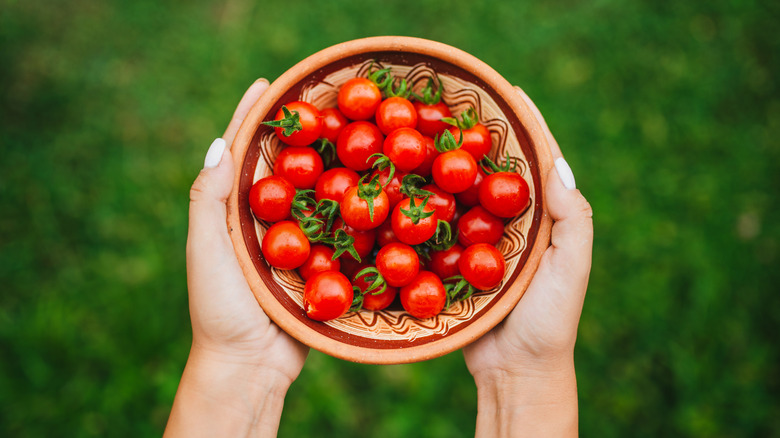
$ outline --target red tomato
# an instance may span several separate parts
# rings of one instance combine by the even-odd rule
[[[353,278],[359,271],[368,266],[366,263],[356,261],[355,259],[350,256],[343,256],[339,258],[341,266],[340,271],[344,274],[349,278]]]
[[[367,310],[378,311],[387,308],[394,300],[399,289],[387,285],[385,291],[379,294],[375,294],[375,291],[365,294],[363,298],[362,307]],[[363,276],[356,280],[353,275],[352,284],[364,292],[370,287],[370,282],[365,280],[367,276]]]
[[[309,257],[298,269],[299,273],[304,280],[307,280],[317,273],[325,271],[339,271],[341,267],[340,259],[332,260],[334,252],[333,248],[320,244],[315,244],[311,246]]]
[[[409,100],[402,97],[389,97],[380,103],[375,114],[376,123],[380,130],[386,135],[388,135],[397,129],[404,127],[414,129],[417,124],[417,113],[413,105]]]
[[[342,217],[345,223],[357,230],[366,230],[375,228],[382,224],[389,214],[389,201],[387,196],[382,189],[377,196],[371,200],[373,207],[373,215],[370,213],[369,204],[366,200],[359,197],[359,187],[352,187],[346,191],[342,200],[340,207]]]
[[[338,136],[343,128],[349,123],[345,116],[336,108],[327,108],[320,111],[322,118],[323,127],[320,136],[321,138],[325,138],[334,144],[336,143]]]
[[[482,169],[478,165],[478,171],[475,179],[471,187],[470,187],[464,191],[454,194],[458,202],[468,207],[472,207],[479,204],[479,187],[481,183],[486,175]]]
[[[416,100],[413,105],[417,113],[417,130],[425,136],[434,137],[447,129],[450,125],[440,120],[443,118],[451,118],[452,116],[450,109],[445,103],[439,102],[435,104],[427,105]]]
[[[404,197],[400,190],[403,178],[408,174],[402,171],[396,170],[392,179],[388,184],[387,179],[389,172],[389,168],[384,168],[386,169],[374,171],[371,175],[371,179],[377,176],[380,183],[383,187],[384,192],[387,194],[391,209],[395,207]]]
[[[348,118],[352,120],[366,120],[373,117],[382,99],[382,95],[378,86],[369,79],[360,77],[349,79],[339,90],[337,99],[339,110]]]
[[[395,164],[396,168],[402,171],[411,171],[423,163],[426,157],[427,152],[424,138],[419,132],[412,128],[402,127],[391,132],[385,139],[383,143],[383,153]]]
[[[376,229],[362,230],[358,230],[344,223],[342,218],[335,218],[332,229],[343,229],[346,233],[348,235],[354,238],[354,247],[363,262],[370,255],[374,247],[376,240]],[[353,260],[352,256],[348,253],[344,253],[343,258]]]
[[[499,285],[503,278],[506,266],[504,256],[493,245],[482,243],[477,243],[466,248],[463,252],[458,262],[459,270],[464,279],[477,289],[482,290],[489,290]]]
[[[493,245],[497,244],[503,235],[504,229],[503,221],[480,206],[476,206],[464,214],[459,220],[457,225],[459,242],[465,247],[478,243],[487,243]]]
[[[393,232],[392,227],[392,214],[376,229],[377,236],[376,234],[377,244],[380,248],[391,243],[396,242],[400,242]]]
[[[476,162],[470,154],[462,149],[457,149],[440,154],[435,160],[432,167],[432,171],[434,182],[442,189],[450,193],[457,193],[465,190],[472,186],[476,177],[478,167]]]
[[[360,177],[356,172],[350,169],[342,167],[330,169],[321,174],[315,186],[315,198],[318,202],[322,199],[330,199],[340,203],[342,200],[346,191],[350,188],[357,186]]]
[[[270,222],[275,222],[286,219],[290,216],[290,212],[292,201],[296,194],[294,186],[288,181],[280,176],[272,175],[261,179],[254,183],[249,192],[249,203],[252,211],[258,219]]]
[[[304,289],[304,308],[309,318],[320,321],[325,321],[337,318],[345,314],[349,309],[353,300],[353,292],[352,285],[344,274],[337,271],[325,271],[316,274],[306,282]]]
[[[279,269],[294,269],[299,267],[306,261],[309,256],[310,250],[310,243],[295,221],[282,221],[274,224],[266,231],[262,241],[262,253],[268,264]]]
[[[349,124],[344,128],[339,135],[336,144],[336,150],[339,159],[344,166],[356,171],[361,171],[369,169],[375,159],[368,159],[373,154],[382,152],[383,142],[384,137],[378,127],[372,123],[364,121],[358,121]]]
[[[456,209],[456,203],[455,196],[443,190],[434,184],[430,184],[422,187],[422,189],[434,193],[434,195],[430,196],[427,204],[435,209],[437,218],[446,222],[450,222],[454,217]]]
[[[426,178],[431,175],[433,163],[439,154],[435,147],[434,139],[427,136],[423,136],[425,142],[426,150],[426,156],[424,161],[418,167],[414,169],[411,173],[419,175]]]
[[[390,243],[379,250],[376,257],[376,266],[389,286],[401,287],[410,283],[418,273],[420,265],[419,258],[416,252],[411,246],[401,243]]]
[[[429,271],[420,271],[410,284],[400,289],[400,297],[403,308],[411,315],[419,319],[424,319],[433,317],[440,313],[443,309],[446,302],[446,292],[443,284],[440,278],[435,274]]]
[[[308,147],[291,147],[283,148],[276,159],[273,169],[274,174],[286,178],[295,188],[302,189],[310,189],[314,188],[317,181],[324,169],[322,159],[315,149]]]
[[[456,243],[449,249],[441,251],[430,251],[429,269],[442,279],[446,279],[460,274],[458,262],[464,249],[462,246]]]
[[[422,212],[434,212],[431,216],[419,219],[418,223],[415,224],[411,218],[401,210],[410,210],[410,197],[400,202],[394,209],[392,216],[392,229],[396,236],[400,241],[409,245],[414,245],[422,243],[431,238],[434,234],[438,224],[438,219],[435,211],[432,206],[427,205],[423,208]],[[416,199],[415,204],[418,209],[421,204],[422,200]]]
[[[490,152],[492,145],[492,140],[489,132],[485,126],[480,123],[478,123],[469,129],[463,130],[463,143],[460,149],[461,149],[470,153],[475,161],[480,161],[484,156]],[[459,139],[460,133],[460,128],[452,126],[448,130],[454,135],[455,139]]]
[[[481,205],[490,212],[499,217],[507,218],[516,216],[526,209],[530,203],[530,192],[528,184],[522,176],[513,172],[498,172],[487,176],[479,187],[479,200]]]
[[[283,105],[291,112],[297,112],[299,115],[299,121],[302,128],[289,136],[285,136],[283,132],[285,128],[275,127],[275,132],[278,138],[284,143],[291,146],[308,146],[320,137],[322,130],[322,119],[319,111],[314,105],[301,101],[296,101]],[[285,116],[281,107],[276,114],[275,120],[282,120]]]

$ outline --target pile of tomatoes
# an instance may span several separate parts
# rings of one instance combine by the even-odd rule
[[[270,224],[261,242],[265,261],[279,269],[297,269],[304,281],[304,310],[311,319],[322,321],[338,318],[351,310],[381,310],[391,305],[399,295],[402,308],[418,319],[431,318],[456,301],[468,298],[476,290],[489,290],[501,284],[507,264],[495,246],[503,235],[505,220],[523,213],[530,204],[528,183],[515,171],[517,159],[507,156],[500,166],[487,157],[493,145],[489,130],[479,122],[473,107],[454,119],[449,107],[441,100],[442,83],[431,78],[419,93],[413,93],[405,80],[395,78],[387,68],[348,80],[338,91],[338,107],[320,109],[304,101],[287,102],[272,120],[263,123],[272,126],[284,146],[273,165],[273,175],[258,180],[249,191],[249,204],[256,218]]]

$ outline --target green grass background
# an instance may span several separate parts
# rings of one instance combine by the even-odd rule
[[[655,2],[618,0],[523,2],[421,0],[411,1],[182,1],[0,0],[0,436],[158,436],[164,427],[190,344],[184,261],[188,191],[212,139],[220,135],[243,91],[258,77],[273,79],[303,58],[332,44],[369,35],[412,35],[441,41],[472,53],[529,93],[546,117],[593,209],[596,235],[593,270],[576,349],[582,435],[604,437],[780,437],[780,352],[777,339],[780,316],[780,200],[780,96],[778,92],[780,3],[768,1]],[[386,367],[351,364],[314,352],[287,396],[280,437],[473,436],[477,393],[459,352],[425,363]]]

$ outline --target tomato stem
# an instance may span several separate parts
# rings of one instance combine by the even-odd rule
[[[399,192],[410,198],[415,197],[421,198],[435,195],[434,193],[420,188],[419,186],[426,184],[428,182],[422,176],[414,174],[408,174],[402,179],[402,183]]]
[[[411,92],[411,89],[406,79],[402,78],[397,88],[394,88],[394,80],[390,82],[384,90],[387,97],[395,97],[408,98]]]
[[[437,104],[441,101],[441,97],[443,90],[443,85],[438,75],[435,75],[436,81],[439,83],[434,94],[433,89],[434,82],[433,77],[428,78],[427,85],[421,90],[421,94],[419,94],[412,92],[412,96],[418,101],[426,105],[433,105]]]
[[[365,178],[370,175],[367,174],[360,178],[358,182],[358,189],[357,191],[358,197],[366,202],[369,210],[370,221],[373,221],[374,211],[374,199],[383,192],[382,186],[377,175],[370,179],[370,180],[367,184],[363,182]]]
[[[505,159],[504,164],[500,166],[497,164],[486,155],[480,160],[479,164],[482,170],[488,175],[499,172],[515,172],[517,168],[517,165],[521,158],[510,156],[508,151]]]
[[[460,120],[456,118],[452,117],[442,118],[441,121],[460,128],[462,130],[467,130],[472,128],[479,123],[479,118],[474,107],[471,107],[466,110],[462,112]]]
[[[418,224],[420,220],[432,216],[436,210],[426,211],[424,209],[428,201],[429,197],[423,198],[420,205],[415,205],[414,200],[417,198],[413,197],[409,197],[409,209],[405,209],[401,208],[400,211],[405,215],[410,218],[413,224]]]
[[[389,168],[388,176],[386,182],[383,186],[384,187],[390,184],[394,176],[395,172],[395,167],[394,163],[390,159],[390,158],[382,153],[376,153],[369,156],[367,161],[374,157],[377,158],[372,165],[374,167],[380,172],[387,168]]]
[[[447,300],[445,305],[445,309],[450,307],[454,303],[465,300],[472,296],[475,291],[475,288],[465,280],[463,276],[457,275],[443,280],[444,286],[447,293]]]
[[[322,138],[313,145],[314,149],[318,152],[322,159],[324,167],[327,168],[335,161],[336,157],[336,146],[326,138]]]
[[[463,131],[461,128],[459,139],[456,141],[452,133],[448,130],[443,131],[442,135],[437,135],[434,139],[434,145],[437,150],[442,153],[454,150],[459,149],[463,143]]]
[[[390,68],[386,68],[378,70],[372,72],[371,70],[373,67],[373,60],[372,64],[369,69],[368,79],[374,83],[380,90],[384,90],[388,85],[392,83],[393,79]]]
[[[300,221],[308,220],[314,214],[317,204],[313,197],[311,195],[315,192],[312,190],[307,190],[297,189],[291,205],[291,215]],[[311,210],[311,215],[306,215],[305,212],[307,212]]]
[[[328,243],[334,247],[334,253],[331,260],[335,260],[347,251],[356,261],[361,262],[361,258],[358,254],[354,247],[354,237],[349,235],[342,229],[337,229],[335,232],[333,237],[326,238],[322,240],[324,243]]]
[[[300,121],[300,115],[298,111],[290,111],[284,104],[281,109],[282,109],[284,117],[278,120],[274,120],[262,122],[264,124],[276,128],[283,128],[283,134],[287,137],[298,131],[302,130],[302,125]]]
[[[376,267],[369,266],[363,269],[356,274],[354,278],[356,280],[361,277],[365,277],[365,281],[371,283],[367,289],[362,293],[365,294],[378,295],[386,291],[387,287],[386,281]]]
[[[440,219],[438,221],[436,230],[433,236],[427,241],[425,243],[431,250],[442,251],[450,249],[458,240],[458,232],[452,233],[452,229],[449,223]]]

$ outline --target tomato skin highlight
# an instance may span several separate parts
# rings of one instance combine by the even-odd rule
[[[415,225],[410,218],[400,210],[408,210],[410,206],[410,199],[407,198],[397,204],[393,211],[391,218],[393,231],[397,239],[408,245],[415,245],[423,243],[432,237],[435,233],[438,221],[435,211],[432,206],[426,205],[422,211],[429,212],[434,212],[434,214],[426,218],[421,219]],[[419,206],[422,200],[416,198],[415,205]]]
[[[315,198],[317,202],[323,199],[330,199],[340,203],[348,189],[357,186],[360,176],[354,171],[350,169],[342,167],[336,167],[323,172],[317,181],[315,188]]]
[[[322,160],[316,150],[310,147],[304,147],[290,146],[282,150],[277,157],[273,169],[274,174],[286,178],[296,189],[310,189],[314,188],[318,179],[323,172],[324,168]]]
[[[335,250],[325,245],[319,244],[311,245],[309,257],[307,259],[298,269],[299,273],[304,280],[307,280],[317,273],[325,271],[339,271],[341,267],[340,259],[331,260]]]
[[[322,130],[322,119],[319,110],[313,105],[309,103],[301,101],[295,101],[284,105],[290,112],[297,111],[299,114],[299,118],[302,129],[293,133],[289,137],[283,134],[284,128],[274,128],[277,137],[284,143],[291,146],[307,146],[311,144],[320,137]],[[280,108],[276,114],[275,120],[280,120],[284,118],[283,110]]]
[[[382,190],[378,196],[371,201],[373,205],[373,218],[371,217],[368,202],[358,196],[358,187],[352,187],[346,191],[340,205],[342,218],[346,224],[357,230],[366,230],[376,228],[384,222],[389,213],[389,201],[387,196]]]
[[[502,220],[489,212],[481,206],[475,206],[459,218],[457,225],[459,243],[465,247],[478,243],[487,243],[493,245],[497,244],[503,235],[504,231],[504,224]]]
[[[442,311],[446,302],[446,292],[443,284],[440,278],[435,274],[429,271],[420,271],[410,284],[401,288],[399,292],[402,306],[407,312],[416,318],[421,319],[426,319],[437,315]]]
[[[340,88],[337,96],[338,106],[343,115],[352,120],[367,120],[374,116],[378,107],[381,103],[382,97],[381,91],[377,85],[369,79],[360,77],[356,77],[349,80],[344,84]]]
[[[326,321],[338,318],[346,313],[351,305],[353,298],[353,294],[352,285],[343,273],[336,271],[324,271],[316,274],[305,283],[304,290],[304,308],[309,318],[319,321]]]
[[[349,122],[345,116],[336,108],[326,108],[320,111],[322,118],[322,131],[320,135],[321,138],[325,138],[332,143],[335,144],[341,131]]]
[[[488,129],[480,123],[478,123],[470,129],[463,130],[463,143],[460,148],[461,149],[471,154],[475,161],[480,161],[484,156],[490,152],[492,145],[492,140]],[[460,128],[452,126],[448,130],[454,135],[455,139],[459,139],[461,132]]]
[[[506,267],[505,259],[499,250],[492,245],[484,243],[479,243],[467,247],[463,252],[458,262],[458,266],[461,274],[468,283],[480,290],[489,290],[497,286],[502,282]]]
[[[310,252],[310,243],[295,221],[280,221],[271,226],[266,232],[263,238],[261,249],[264,257],[268,264],[276,268],[288,270],[297,268],[303,264],[309,256]]]
[[[255,182],[251,188],[249,194],[249,200],[250,208],[256,217],[260,220],[271,222],[277,222],[286,219],[290,216],[290,209],[296,193],[295,188],[290,182],[280,176],[270,175]]]
[[[393,96],[383,100],[378,107],[375,116],[376,123],[383,134],[388,135],[397,129],[402,128],[408,128],[413,129],[416,127],[418,118],[414,106],[409,100],[402,97]]]
[[[439,251],[431,251],[430,254],[429,269],[437,275],[443,280],[460,274],[458,262],[464,249],[460,244],[456,243],[450,249]]]
[[[410,283],[418,273],[420,268],[419,258],[416,252],[411,246],[401,243],[391,243],[381,248],[377,254],[376,261],[376,266],[389,286],[401,287]]]
[[[391,305],[397,295],[398,291],[397,287],[387,286],[384,292],[375,295],[373,292],[365,294],[363,298],[362,307],[367,310],[376,311],[382,310]],[[352,284],[364,292],[370,287],[370,283],[365,280],[366,276],[355,279],[353,273],[352,277],[353,279]],[[370,266],[369,264],[362,267]],[[356,274],[359,271],[355,271]]]
[[[473,157],[468,152],[461,149],[457,149],[440,154],[435,160],[432,167],[432,173],[434,181],[440,188],[450,193],[457,193],[466,190],[473,185],[475,179],[477,174],[477,164]]]
[[[482,206],[490,212],[498,217],[507,218],[514,217],[518,215],[528,207],[530,203],[530,190],[528,184],[522,176],[513,172],[498,172],[487,176],[481,184],[479,188],[479,201]]]
[[[452,114],[449,108],[444,102],[428,105],[418,101],[414,101],[413,105],[417,113],[417,125],[416,129],[425,136],[434,137],[450,127],[451,125],[441,121],[442,118],[451,118]]]
[[[383,152],[395,165],[397,169],[407,172],[413,170],[424,162],[427,154],[425,141],[422,135],[413,128],[401,127],[391,132],[385,139],[383,143]]]
[[[369,157],[373,154],[382,152],[384,137],[378,127],[372,123],[364,121],[357,121],[351,123],[344,127],[337,139],[336,146],[337,155],[342,164],[346,167],[359,172],[369,169],[375,160],[375,158],[369,160]]]

